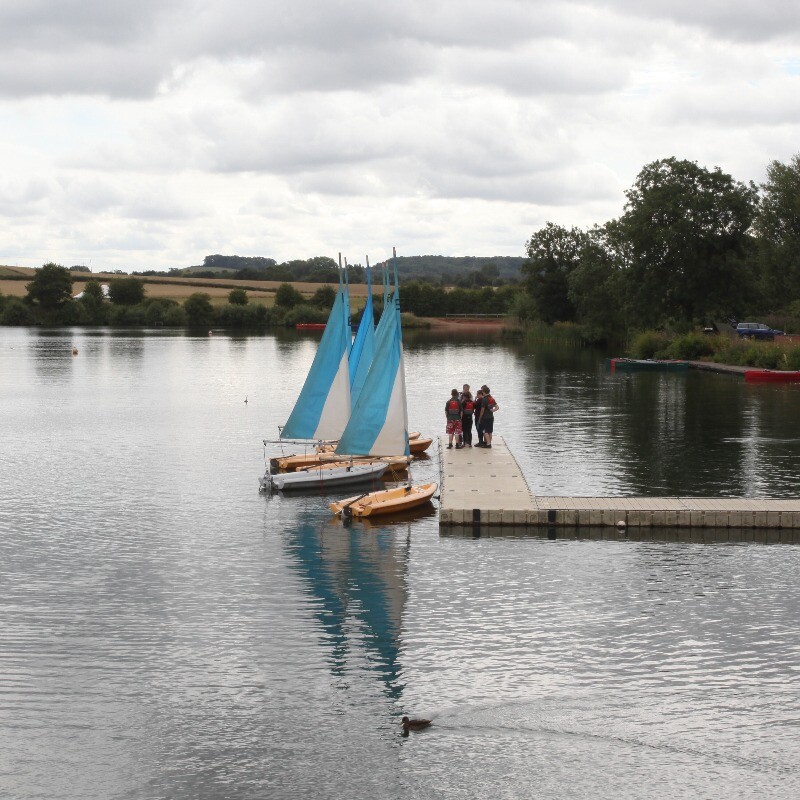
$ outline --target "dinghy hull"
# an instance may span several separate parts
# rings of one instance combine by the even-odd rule
[[[361,496],[355,496],[330,504],[331,511],[335,514],[342,514],[347,517],[372,517],[380,515],[397,513],[428,503],[438,488],[438,484],[434,482],[417,486],[405,486],[374,492]]]

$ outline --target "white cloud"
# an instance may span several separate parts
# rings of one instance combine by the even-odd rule
[[[798,20],[790,7],[766,7],[748,0],[704,3],[542,2],[507,0],[487,5],[473,0],[379,4],[358,0],[241,0],[204,2],[149,0],[127,6],[90,0],[6,0],[0,7],[0,244],[0,259],[36,265],[46,260],[122,268],[198,264],[208,252],[236,252],[282,259],[352,250],[383,257],[390,241],[411,253],[520,254],[533,230],[547,220],[584,227],[618,215],[637,172],[646,162],[671,155],[730,170],[736,179],[761,181],[770,159],[789,160],[800,141]]]

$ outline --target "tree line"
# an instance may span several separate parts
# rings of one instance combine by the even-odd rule
[[[522,266],[528,302],[520,304],[520,315],[532,319],[577,323],[588,341],[627,338],[635,330],[669,327],[687,328],[702,322],[768,314],[800,317],[800,154],[786,164],[774,160],[768,167],[766,181],[759,187],[741,182],[718,168],[710,170],[691,161],[666,158],[645,165],[627,193],[623,214],[618,218],[586,230],[549,223],[534,233],[527,244],[527,262]]]

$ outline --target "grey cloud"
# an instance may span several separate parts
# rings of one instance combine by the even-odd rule
[[[698,28],[711,34],[713,38],[754,42],[796,36],[800,28],[800,16],[792,3],[766,3],[761,0],[708,0],[701,2],[694,0],[673,0],[667,4],[660,0],[641,0],[633,4],[626,0],[610,0],[602,5],[615,9],[620,15],[638,17],[654,20],[668,20],[679,26]]]
[[[632,64],[621,57],[569,43],[556,41],[544,41],[529,49],[503,52],[491,51],[450,53],[448,73],[452,82],[471,85],[497,86],[513,94],[534,96],[548,94],[593,94],[606,92],[621,88],[627,80]]]
[[[43,204],[58,186],[53,180],[39,176],[32,176],[21,181],[15,182],[7,179],[0,182],[0,214],[6,217],[15,218],[35,217],[41,214]]]
[[[553,3],[527,0],[502,0],[489,4],[473,0],[380,4],[365,0],[239,0],[233,3],[214,0],[201,4],[183,0],[140,0],[136,5],[87,0],[58,3],[48,0],[8,0],[0,8],[0,93],[10,96],[80,93],[136,98],[153,95],[178,67],[209,59],[229,63],[248,58],[264,64],[259,83],[250,86],[253,97],[310,90],[327,91],[404,83],[425,76],[438,76],[458,84],[494,84],[516,94],[551,92],[603,91],[625,78],[619,60],[606,56],[593,70],[582,53],[607,47],[613,23],[628,30],[631,18],[647,22],[669,20],[679,27],[692,26],[707,32],[712,39],[756,40],[790,35],[800,24],[791,6],[772,7],[750,0],[699,3],[682,0],[669,4],[646,0],[631,6],[622,0]],[[659,27],[649,24],[643,32],[647,41],[658,44]],[[634,50],[642,42],[628,37]]]
[[[149,97],[154,93],[168,65],[151,59],[148,53],[137,45],[127,49],[118,49],[96,45],[88,45],[67,56],[58,52],[32,52],[26,49],[13,50],[0,60],[0,95],[23,97],[34,95],[93,94],[132,98]]]
[[[53,49],[75,51],[90,43],[118,46],[151,36],[162,19],[182,4],[180,0],[139,0],[135,3],[119,3],[106,0],[71,0],[67,2],[48,0],[5,0],[0,7],[0,43],[4,49],[13,49],[20,41],[33,51]]]

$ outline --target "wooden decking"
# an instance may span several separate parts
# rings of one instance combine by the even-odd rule
[[[531,493],[520,468],[502,437],[495,437],[492,450],[477,448],[459,450],[442,448],[442,481],[439,520],[441,526],[477,526],[631,528],[800,529],[800,499],[697,498],[675,497],[571,497],[535,496]]]

